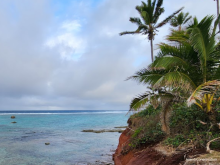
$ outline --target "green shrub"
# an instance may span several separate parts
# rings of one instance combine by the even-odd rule
[[[138,148],[145,144],[148,144],[158,142],[162,140],[165,136],[165,134],[162,130],[161,132],[161,126],[159,123],[154,127],[147,127],[144,129],[148,128],[148,130],[144,132],[143,131],[141,132],[137,131],[139,132],[138,137],[136,131],[135,132],[132,136],[131,140],[130,145],[132,148]]]
[[[177,147],[181,144],[186,141],[185,137],[184,136],[180,134],[181,135],[178,135],[172,138],[173,137],[168,137],[164,142],[165,144],[170,146],[171,145],[173,147]]]
[[[140,128],[136,129],[132,135],[132,138],[136,138],[141,132],[143,129],[142,127],[138,127]]]
[[[176,104],[174,105],[173,106],[173,110],[171,114],[170,120],[169,124],[170,122],[171,135],[180,134],[189,134],[189,132],[193,130],[196,131],[204,131],[208,129],[208,125],[203,125],[198,121],[208,122],[208,118],[207,114],[200,110],[197,106],[187,107],[186,104]]]
[[[158,108],[156,111],[152,111],[152,107],[148,107],[150,108],[143,111],[145,112],[134,114],[137,116],[135,116],[136,118],[144,121],[144,124],[137,128],[134,132],[131,137],[130,147],[135,148],[137,148],[145,144],[154,143],[160,141],[165,137],[165,133],[161,130],[160,116],[160,111]],[[134,119],[134,116],[133,117]],[[143,117],[140,117],[141,116]]]
[[[142,110],[137,113],[135,113],[135,114],[131,116],[131,118],[142,117],[146,117],[152,115],[158,114],[158,112],[162,109],[159,107],[155,109],[154,108],[152,105],[149,105],[146,109]]]
[[[210,125],[208,115],[200,109],[198,106],[194,105],[188,108],[185,103],[180,104],[176,104],[172,105],[172,110],[170,116],[169,124],[170,128],[170,135],[166,135],[161,129],[160,117],[161,109],[160,107],[155,110],[151,105],[144,110],[137,113],[131,116],[131,119],[138,120],[144,122],[139,122],[135,127],[136,129],[131,136],[131,140],[129,146],[132,148],[138,148],[144,145],[154,143],[161,141],[166,137],[166,138],[163,142],[163,144],[175,147],[181,146],[189,144],[198,145],[202,147],[205,147],[208,141],[217,137],[220,137],[220,131],[214,131],[210,130]],[[210,148],[213,149],[220,149],[220,141],[215,142],[211,143]],[[217,113],[216,119],[220,123],[220,113]],[[208,124],[202,124],[200,121],[207,123]],[[220,105],[216,107],[220,110]]]

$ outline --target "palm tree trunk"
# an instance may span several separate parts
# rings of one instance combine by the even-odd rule
[[[170,115],[172,108],[171,109],[172,101],[173,100],[171,100],[167,102],[163,105],[162,109],[163,109],[161,113],[161,121],[162,129],[161,127],[162,131],[163,131],[167,134],[169,135],[170,134],[170,130],[169,121]]]
[[[151,54],[152,64],[154,60],[153,57],[153,39],[150,40],[151,44]]]
[[[219,15],[219,0],[215,0],[217,1],[217,18]],[[219,26],[219,32],[220,30],[220,22],[218,26]]]

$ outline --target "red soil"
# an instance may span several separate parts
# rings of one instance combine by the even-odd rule
[[[128,146],[130,137],[129,133],[130,129],[128,127],[121,135],[119,139],[119,143],[115,153],[113,156],[113,158],[115,165],[176,165],[183,164],[185,158],[191,155],[202,153],[204,153],[204,150],[199,150],[193,149],[195,150],[189,150],[184,152],[169,156],[166,156],[160,153],[154,149],[154,145],[148,146],[146,148],[138,150],[129,150]]]

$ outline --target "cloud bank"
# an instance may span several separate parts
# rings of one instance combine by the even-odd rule
[[[130,100],[138,94],[145,91],[146,87],[131,81],[123,81],[128,77],[138,70],[146,66],[150,63],[150,44],[145,36],[133,35],[119,36],[119,32],[136,29],[136,26],[132,24],[128,21],[130,17],[139,16],[134,7],[142,2],[141,1],[113,0],[102,0],[95,4],[93,1],[69,1],[61,7],[62,1],[57,1],[39,0],[35,1],[23,0],[0,0],[0,75],[0,110],[54,110],[58,109],[69,110],[115,110],[128,109]],[[172,0],[164,2],[165,13],[161,18],[161,20],[179,8],[185,6],[184,12],[190,12],[191,15],[196,15],[200,19],[209,14],[215,14],[215,2],[198,0],[190,1],[183,0],[177,1]],[[169,30],[169,26],[161,28],[155,40],[155,44],[163,41]]]

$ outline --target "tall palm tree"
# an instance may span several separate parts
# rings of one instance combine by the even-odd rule
[[[141,18],[133,17],[130,18],[130,22],[137,24],[138,27],[137,30],[133,31],[129,31],[121,32],[120,35],[131,34],[139,34],[148,35],[148,39],[150,40],[151,48],[151,56],[152,62],[154,61],[153,54],[153,43],[154,37],[158,28],[159,28],[166,24],[169,20],[183,9],[183,8],[180,9],[175,12],[169,16],[164,20],[161,22],[157,24],[157,22],[161,14],[164,13],[164,9],[165,8],[161,7],[163,3],[163,0],[153,0],[153,2],[150,0],[148,0],[148,3],[142,2],[142,5],[138,6],[136,6],[136,9],[140,15]]]
[[[188,12],[186,13],[180,12],[182,13],[177,14],[179,15],[173,17],[170,21],[171,26],[176,27],[180,28],[179,29],[180,32],[182,29],[182,25],[186,24],[192,17],[191,15],[190,17]]]

